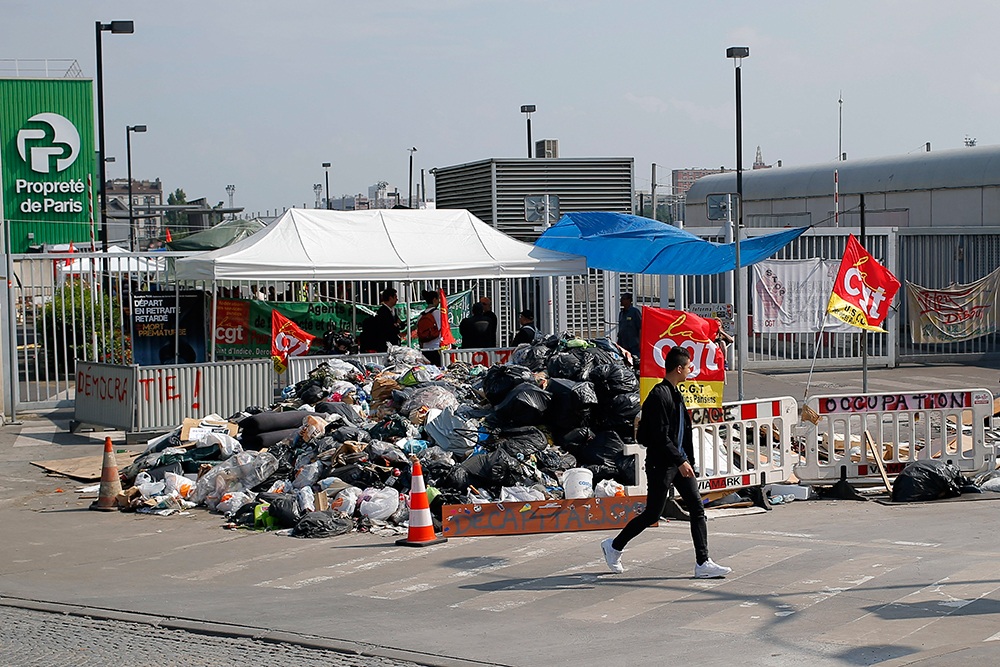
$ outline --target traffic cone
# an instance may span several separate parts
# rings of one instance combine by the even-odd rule
[[[120,480],[112,445],[111,437],[106,437],[99,495],[98,499],[90,505],[90,510],[113,511],[117,509],[116,502],[116,496],[122,492]]]
[[[414,461],[411,474],[411,486],[408,538],[396,540],[396,545],[420,547],[446,542],[447,538],[437,537],[434,531],[432,516],[429,508],[429,504],[421,467],[419,461]]]

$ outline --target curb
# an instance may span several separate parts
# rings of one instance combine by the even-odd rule
[[[502,664],[427,653],[392,647],[271,629],[186,618],[62,603],[0,595],[0,607],[16,608],[48,613],[113,621],[136,623],[212,636],[231,638],[242,638],[281,644],[291,644],[305,648],[331,651],[350,655],[381,658],[411,662],[426,667],[510,667]]]

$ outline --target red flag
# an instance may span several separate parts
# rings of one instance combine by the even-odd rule
[[[694,369],[688,380],[678,386],[688,407],[721,407],[725,378],[724,353],[715,342],[720,324],[718,320],[703,318],[688,312],[647,307],[643,307],[640,350],[640,393],[643,400],[651,389],[662,380],[665,374],[665,356],[675,345],[685,348],[689,351]]]
[[[67,251],[71,254],[75,252],[73,242],[71,241],[69,245],[69,251]],[[72,259],[68,259],[70,260],[65,260],[65,266],[69,267],[70,266],[72,265],[73,261]]]
[[[879,332],[884,332],[880,325],[886,317],[893,299],[900,286],[900,282],[884,267],[877,262],[858,242],[852,234],[849,239],[829,302],[827,312],[847,323],[862,328]]]
[[[308,352],[315,337],[305,332],[296,324],[280,313],[276,309],[272,309],[272,358],[276,372],[283,373],[287,368],[287,357],[292,356],[301,356]]]
[[[172,242],[172,239],[170,231],[168,227],[166,229],[166,241],[168,242]]]
[[[443,289],[439,289],[441,324],[440,328],[441,346],[444,347],[454,344],[456,340],[453,336],[451,331],[449,318],[448,301]]]

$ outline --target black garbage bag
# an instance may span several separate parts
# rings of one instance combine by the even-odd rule
[[[491,365],[483,381],[482,389],[491,405],[499,405],[515,386],[524,383],[534,383],[534,375],[529,368],[515,364]]]
[[[501,423],[512,426],[536,426],[543,423],[545,414],[551,399],[551,395],[534,384],[525,383],[516,386],[496,408],[496,415]]]
[[[470,484],[472,479],[467,469],[459,465],[449,470],[446,476],[442,478],[437,486],[440,489],[450,489],[462,491],[466,490]]]
[[[342,402],[332,402],[324,401],[315,405],[314,409],[316,413],[325,414],[336,414],[341,416],[348,422],[356,426],[362,424],[364,420],[356,411],[347,404]]]
[[[329,475],[337,478],[353,486],[364,489],[373,486],[381,487],[382,483],[382,478],[375,469],[372,464],[365,462],[360,462],[347,465],[331,470]]]
[[[254,436],[264,433],[283,431],[294,428],[300,428],[307,413],[299,411],[293,411],[279,412],[269,411],[259,413],[247,418],[240,423],[241,431],[244,441],[249,436]]]
[[[259,503],[255,502],[250,502],[240,506],[230,519],[231,524],[241,527],[253,527],[255,523],[255,519],[254,512]]]
[[[302,517],[297,498],[295,494],[262,494],[262,499],[265,499],[269,504],[269,514],[275,521],[279,525],[284,528],[294,528]]]
[[[326,538],[350,532],[354,526],[354,522],[352,518],[342,512],[335,510],[309,512],[298,521],[292,532],[293,536],[303,538]]]
[[[619,395],[639,391],[639,383],[633,370],[617,363],[594,367],[589,378],[593,384],[598,397],[602,401],[609,401]]]
[[[469,477],[469,483],[486,486],[514,486],[521,478],[519,462],[502,448],[496,451],[474,455],[458,466],[467,472]]]
[[[957,467],[950,463],[938,460],[921,460],[906,465],[897,477],[892,489],[892,500],[896,502],[911,502],[949,498],[961,495],[962,486],[966,483]]]
[[[556,438],[556,443],[571,453],[574,453],[586,445],[595,437],[595,433],[589,428],[585,427],[581,427],[567,432]]]
[[[330,395],[330,391],[318,384],[311,384],[299,392],[298,393],[298,398],[305,404],[313,405],[321,401]]]
[[[497,437],[497,447],[504,450],[516,459],[526,461],[532,456],[548,448],[548,439],[539,429],[533,426],[504,428]]]
[[[330,436],[335,440],[342,443],[349,441],[368,443],[372,441],[372,437],[369,432],[356,426],[342,426],[330,432]]]
[[[379,440],[393,441],[406,436],[407,432],[406,424],[407,420],[400,415],[394,414],[386,417],[367,430],[372,439]]]
[[[537,468],[541,471],[555,478],[557,473],[579,466],[576,459],[572,454],[567,453],[558,447],[549,447],[535,455]]]
[[[618,470],[616,466],[604,464],[590,464],[583,467],[589,470],[593,473],[593,482],[594,484],[607,479],[613,479],[617,478]]]
[[[581,465],[588,466],[594,465],[605,466],[613,470],[612,475],[617,471],[617,459],[624,454],[624,442],[618,433],[611,431],[604,431],[599,433],[586,445],[582,447],[576,455],[578,461]]]
[[[549,356],[552,354],[552,349],[548,346],[544,344],[521,345],[511,354],[510,363],[526,367],[534,372],[545,370]]]
[[[590,382],[577,382],[567,379],[558,378],[550,380],[546,389],[553,395],[546,416],[547,422],[555,432],[565,432],[587,425],[591,412],[598,404],[598,398],[593,386]]]
[[[590,364],[592,368],[591,373],[598,367],[606,365],[616,365],[620,364],[620,357],[614,353],[599,347],[586,348],[585,353],[590,359]]]
[[[549,357],[546,367],[549,377],[554,378],[574,379],[579,375],[583,368],[583,353],[577,354],[577,350],[565,350],[567,351],[558,352]]]
[[[301,425],[297,427],[288,429],[250,434],[245,434],[241,436],[241,443],[244,450],[250,450],[271,449],[278,443],[289,438],[294,439],[301,428]]]
[[[637,455],[625,455],[624,453],[615,460],[617,472],[614,476],[614,480],[626,486],[633,486],[636,482],[636,477],[635,470]],[[642,465],[641,461],[638,465]]]
[[[595,430],[613,430],[623,437],[633,438],[635,429],[635,419],[641,411],[641,403],[638,392],[617,395],[609,401],[602,402],[600,409],[594,421]]]

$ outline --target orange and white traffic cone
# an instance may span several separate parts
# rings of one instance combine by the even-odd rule
[[[446,542],[447,538],[435,536],[434,528],[421,467],[419,461],[414,461],[411,476],[411,486],[408,537],[396,541],[396,545],[420,547]]]
[[[121,484],[112,445],[111,437],[106,437],[99,495],[98,499],[90,505],[90,510],[113,511],[117,509],[116,502],[116,496],[122,492]]]

